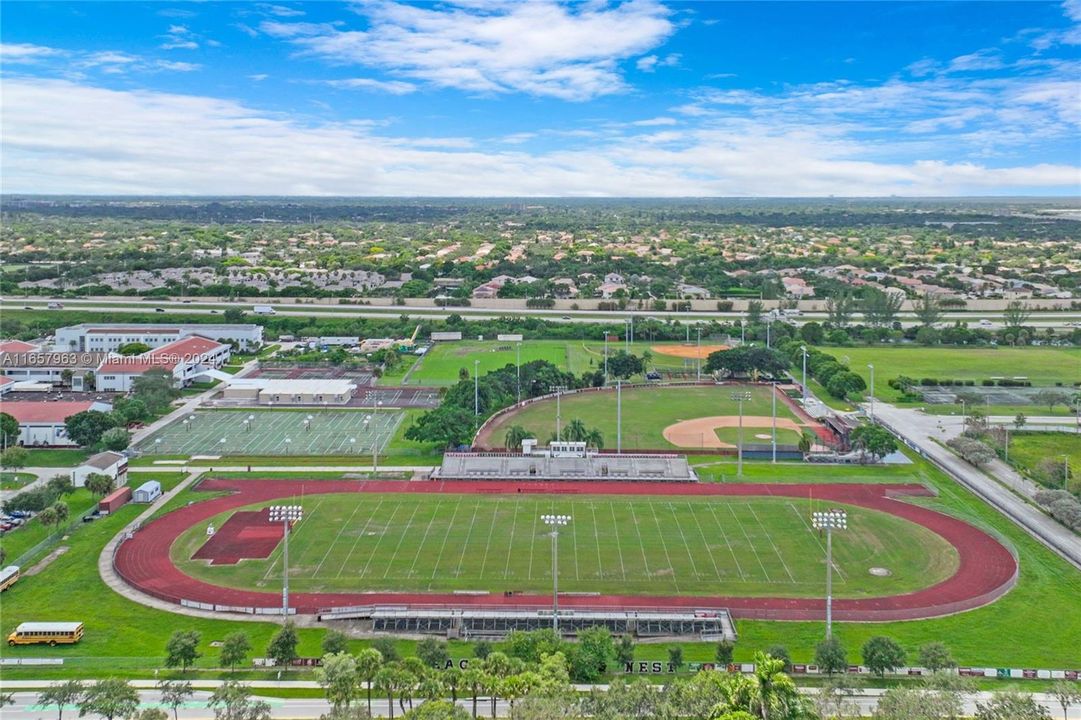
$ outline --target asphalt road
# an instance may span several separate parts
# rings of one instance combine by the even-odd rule
[[[509,316],[535,317],[561,323],[593,323],[607,321],[622,321],[628,318],[690,321],[717,319],[737,321],[746,314],[738,312],[692,312],[676,313],[645,310],[600,311],[592,310],[528,309],[497,309],[478,307],[439,308],[392,305],[321,304],[321,300],[315,298],[313,304],[283,303],[271,299],[264,302],[275,309],[275,314],[289,317],[332,316],[368,317],[407,316],[411,318],[443,319],[452,314],[474,319],[492,319]],[[190,303],[164,299],[101,298],[61,299],[65,309],[136,312],[158,317],[170,314],[221,314],[226,309],[237,306],[237,302],[215,302],[211,300],[194,300]],[[1055,312],[1033,312],[1028,324],[1034,327],[1065,329],[1068,323],[1081,322],[1081,311],[1059,311]],[[953,312],[944,314],[941,322],[965,321],[974,327],[984,318],[991,323],[985,329],[1002,328],[1001,312]],[[47,310],[48,298],[27,298],[7,297],[0,301],[0,309],[17,310],[25,307]],[[824,321],[827,315],[822,312],[806,312],[790,320],[797,325],[812,321]],[[918,325],[910,312],[898,314],[903,326]],[[251,306],[245,302],[242,307],[251,315]]]
[[[284,698],[262,697],[270,705],[272,717],[279,720],[294,719],[315,719],[328,712],[330,708],[326,700],[309,698]],[[56,716],[56,708],[39,706],[36,692],[20,691],[14,693],[15,703],[4,708],[3,713],[4,720],[49,720]],[[208,705],[210,691],[200,690],[191,700],[178,710],[178,717],[184,720],[212,720],[214,716]],[[845,702],[848,708],[858,709],[861,715],[871,716],[884,690],[878,689],[865,689]],[[1033,697],[1051,712],[1053,717],[1063,717],[1067,720],[1081,720],[1081,706],[1072,707],[1064,717],[1061,706],[1049,694],[1037,693]],[[978,692],[966,696],[963,704],[965,715],[974,715],[977,702],[986,702],[992,695],[988,692]],[[155,690],[140,690],[141,707],[160,707],[160,693]],[[373,697],[372,710],[375,718],[388,715],[386,699]],[[491,705],[487,698],[477,703],[479,717],[489,717]],[[503,701],[497,701],[497,713],[501,718],[508,713],[509,705]],[[73,718],[79,712],[75,706],[65,707],[65,714]],[[471,699],[459,700],[460,705],[471,711]],[[401,717],[400,709],[395,701],[395,717]],[[814,694],[814,690],[805,690],[805,694]],[[578,689],[586,690],[589,686],[582,686]],[[421,700],[414,700],[416,706]]]

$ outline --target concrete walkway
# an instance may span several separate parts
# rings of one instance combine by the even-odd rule
[[[73,468],[67,467],[59,467],[55,468],[47,467],[27,467],[16,471],[19,473],[25,473],[32,474],[36,476],[34,480],[19,488],[0,491],[0,501],[4,500],[17,494],[43,485],[50,479],[58,474],[70,477]]]
[[[1081,570],[1081,537],[1058,523],[1032,504],[1031,498],[1036,486],[997,460],[980,469],[969,464],[943,446],[947,440],[961,433],[961,417],[927,415],[918,410],[898,408],[888,403],[875,402],[875,418],[902,438],[960,483],[1004,514],[1044,544]]]

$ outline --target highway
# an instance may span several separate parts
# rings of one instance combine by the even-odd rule
[[[444,319],[453,314],[476,320],[487,320],[511,316],[530,317],[563,323],[588,323],[611,322],[621,324],[629,318],[679,321],[684,322],[714,320],[737,322],[746,315],[741,312],[664,312],[631,309],[610,311],[512,308],[457,307],[444,308],[402,305],[367,305],[352,303],[324,304],[327,300],[316,298],[300,298],[290,302],[248,298],[248,302],[195,299],[188,301],[152,298],[124,298],[98,297],[54,300],[38,297],[19,298],[7,297],[0,300],[0,310],[30,309],[48,311],[49,302],[60,302],[68,310],[141,313],[158,318],[168,314],[211,315],[220,314],[231,308],[242,307],[250,318],[259,318],[251,310],[254,304],[272,306],[275,316],[298,317],[352,317],[381,318],[406,316],[412,319]],[[1033,312],[1026,325],[1038,328],[1068,329],[1070,323],[1081,323],[1081,310]],[[940,325],[961,321],[983,329],[999,329],[1004,326],[1001,312],[948,312],[943,314]],[[824,322],[827,313],[809,311],[788,320],[797,325],[813,321]],[[911,312],[901,312],[898,316],[903,326],[909,327],[918,324]],[[853,315],[853,322],[859,322],[859,313]],[[980,325],[980,320],[986,320],[990,324]]]

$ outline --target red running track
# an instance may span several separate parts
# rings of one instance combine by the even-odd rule
[[[961,520],[897,499],[906,496],[927,496],[932,494],[921,485],[839,484],[687,484],[563,482],[531,483],[492,481],[470,482],[227,480],[213,479],[204,481],[199,489],[232,493],[183,507],[145,525],[119,546],[113,565],[123,580],[145,593],[170,602],[188,601],[242,607],[280,607],[280,594],[227,588],[197,580],[181,572],[170,560],[170,548],[179,535],[194,525],[230,509],[280,498],[330,493],[413,493],[568,494],[758,496],[809,498],[855,505],[889,513],[929,528],[956,548],[960,561],[956,574],[934,586],[906,594],[864,599],[834,599],[834,619],[848,621],[886,621],[924,619],[973,609],[990,603],[1005,594],[1016,582],[1019,566],[1010,551],[990,535]],[[782,620],[822,620],[825,615],[824,599],[763,597],[602,595],[561,597],[561,605],[568,607],[655,608],[727,607],[734,617]],[[501,595],[468,596],[445,593],[357,593],[292,593],[291,604],[299,613],[310,614],[329,607],[385,604],[427,606],[547,606],[550,595]]]

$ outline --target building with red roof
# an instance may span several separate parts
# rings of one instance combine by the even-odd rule
[[[180,388],[191,383],[195,377],[209,370],[219,368],[229,360],[232,346],[199,336],[191,335],[173,341],[137,356],[110,355],[101,365],[96,372],[97,389],[103,391],[127,392],[131,389],[134,379],[155,368],[171,373],[174,377],[176,386]]]
[[[35,352],[40,349],[38,345],[18,340],[6,340],[0,342],[0,353],[31,352]]]
[[[12,416],[18,421],[20,430],[18,444],[28,447],[73,447],[78,445],[67,436],[65,421],[70,417],[81,412],[93,410],[107,412],[113,408],[110,403],[96,401],[77,401],[53,402],[43,401],[0,401],[0,412],[6,413]]]

